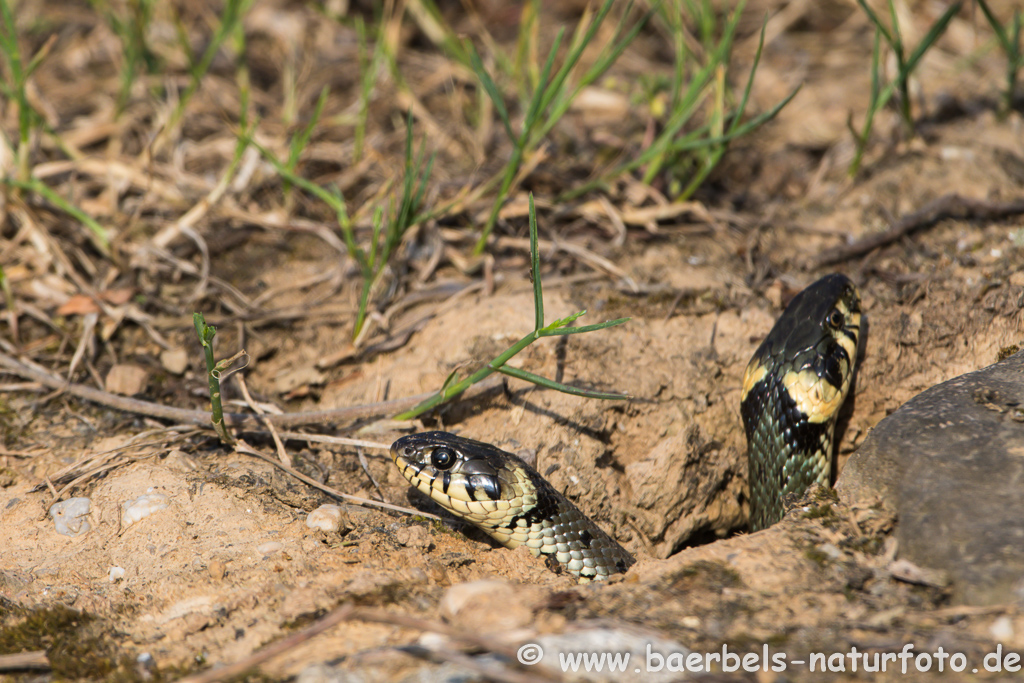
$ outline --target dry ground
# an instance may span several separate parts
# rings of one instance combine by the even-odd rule
[[[860,121],[866,104],[872,32],[853,2],[756,2],[747,7],[737,47],[737,84],[745,77],[763,15],[772,17],[752,109],[763,112],[801,82],[804,89],[773,123],[733,146],[694,204],[663,208],[663,218],[619,232],[608,217],[658,205],[660,192],[626,182],[572,204],[553,207],[554,194],[592,171],[598,141],[616,138],[638,146],[651,116],[645,106],[574,110],[552,135],[554,144],[507,209],[500,235],[523,238],[525,189],[538,193],[543,237],[586,247],[587,255],[545,247],[541,256],[548,319],[587,309],[586,323],[629,315],[628,325],[530,346],[512,365],[569,383],[629,393],[633,401],[598,403],[515,382],[412,424],[376,423],[312,429],[386,443],[411,429],[441,427],[536,457],[537,468],[641,559],[624,579],[583,588],[525,554],[498,548],[463,525],[348,505],[343,535],[311,532],[304,515],[329,498],[264,462],[222,447],[209,432],[161,431],[169,422],[103,407],[4,374],[0,487],[0,653],[63,643],[49,654],[62,677],[144,677],[131,662],[148,652],[166,679],[207,664],[234,663],[346,602],[359,605],[363,615],[289,648],[260,668],[271,681],[313,674],[308,665],[326,661],[343,680],[450,680],[461,654],[424,636],[410,618],[441,621],[483,638],[492,650],[600,624],[618,637],[636,631],[704,651],[729,647],[760,652],[763,643],[794,658],[812,651],[897,651],[911,641],[918,651],[963,651],[975,667],[996,644],[1024,651],[1024,617],[1018,604],[975,607],[950,604],[942,588],[893,580],[892,521],[819,495],[768,532],[745,536],[745,445],[737,407],[744,364],[791,295],[827,271],[842,270],[860,285],[870,326],[855,390],[841,420],[840,465],[878,421],[926,387],[996,361],[1001,350],[1024,341],[1024,219],[939,220],[868,253],[819,267],[821,253],[875,233],[949,193],[998,204],[1024,196],[1024,121],[1019,108],[1003,121],[994,112],[1004,63],[978,10],[964,9],[923,65],[916,88],[920,135],[905,143],[892,112],[882,112],[863,172],[851,182],[844,173],[852,151],[846,115]],[[152,241],[211,189],[232,152],[235,132],[224,111],[238,111],[230,64],[217,64],[167,151],[150,158],[143,150],[164,112],[140,83],[124,118],[112,117],[116,79],[109,32],[88,7],[20,3],[18,14],[37,45],[52,31],[59,37],[36,76],[35,98],[57,132],[83,154],[72,163],[46,137],[35,151],[36,173],[120,233],[111,258],[97,253],[78,226],[45,202],[8,199],[0,232],[0,258],[19,310],[17,330],[4,318],[5,349],[65,377],[81,344],[73,380],[102,388],[117,364],[142,369],[138,399],[203,410],[206,384],[190,311],[203,310],[218,327],[217,356],[247,350],[245,381],[254,398],[289,412],[344,407],[436,390],[453,369],[484,363],[531,329],[533,314],[527,250],[510,239],[492,246],[482,268],[469,255],[487,200],[410,233],[374,303],[373,328],[359,348],[350,346],[359,282],[353,262],[321,239],[330,214],[300,194],[288,204],[271,169],[250,159],[249,176],[184,234],[155,250]],[[261,1],[245,20],[266,143],[284,149],[283,78],[297,78],[300,110],[310,108],[322,84],[332,84],[328,123],[354,100],[354,32],[306,7]],[[454,114],[463,80],[409,20],[400,25],[401,64],[439,157],[430,202],[491,176],[509,152],[497,123],[483,141]],[[402,113],[411,100],[384,80],[372,105],[366,160],[352,164],[352,124],[320,124],[303,167],[319,183],[338,182],[353,208],[367,205],[401,166]],[[407,486],[383,451],[367,449],[365,471],[353,447],[288,440],[295,468],[346,493],[438,513]],[[109,465],[61,493],[92,498],[91,532],[76,538],[58,536],[47,513],[57,472],[86,458]],[[637,73],[666,71],[658,35],[644,33],[603,88],[621,106]],[[121,504],[148,492],[168,495],[170,506],[127,528],[121,522]],[[498,40],[512,44],[517,16],[494,5],[480,14]],[[908,43],[934,19],[930,4],[906,6]],[[552,25],[574,16],[574,3],[558,3],[545,14]],[[34,614],[50,639],[30,640],[25,614]],[[758,673],[759,682],[806,677],[798,668],[785,674]],[[396,647],[417,643],[434,652],[433,662]],[[246,434],[249,443],[273,453],[268,437]],[[203,11],[185,6],[198,38]],[[242,396],[232,379],[224,395],[236,403]],[[482,593],[463,583],[490,580]],[[59,626],[79,635],[60,641]],[[4,129],[16,130],[9,106]],[[515,676],[507,661],[496,675]]]

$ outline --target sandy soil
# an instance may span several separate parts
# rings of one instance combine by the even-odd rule
[[[140,675],[134,659],[148,652],[164,677],[239,660],[346,602],[395,617],[391,623],[351,619],[264,662],[260,670],[273,681],[305,673],[303,680],[446,680],[460,660],[435,654],[433,663],[400,646],[437,644],[401,618],[433,619],[510,648],[534,638],[601,627],[620,634],[632,629],[698,650],[760,651],[764,643],[794,659],[811,651],[897,651],[910,641],[919,651],[961,650],[975,665],[997,645],[1024,651],[1024,617],[1017,603],[981,608],[951,604],[941,587],[898,582],[889,570],[898,551],[888,534],[894,522],[869,509],[850,509],[819,491],[768,532],[745,535],[745,443],[737,407],[744,364],[791,295],[832,269],[848,273],[860,286],[870,327],[852,398],[842,412],[839,467],[878,421],[926,387],[995,362],[1001,350],[1024,341],[1024,221],[1019,215],[996,221],[942,220],[869,254],[818,268],[817,255],[867,235],[951,192],[993,202],[1015,199],[1024,191],[1024,122],[1019,111],[999,121],[991,103],[1001,63],[993,53],[967,67],[954,59],[975,43],[980,20],[957,18],[936,57],[924,63],[921,135],[912,142],[873,145],[861,176],[847,181],[846,112],[862,108],[872,37],[851,7],[841,12],[810,9],[769,41],[754,93],[755,108],[765,109],[802,81],[803,91],[772,125],[733,147],[700,199],[711,213],[683,212],[650,231],[631,227],[624,244],[608,239],[607,222],[584,217],[567,237],[609,260],[635,283],[596,271],[561,252],[541,253],[548,319],[587,309],[583,324],[629,315],[630,323],[598,333],[538,341],[512,362],[516,367],[578,385],[627,392],[633,400],[600,403],[509,381],[502,391],[442,410],[420,424],[362,424],[343,433],[387,444],[412,429],[441,427],[536,457],[537,469],[641,560],[629,575],[600,586],[581,586],[523,552],[505,550],[463,525],[345,504],[342,534],[307,529],[305,514],[331,499],[266,463],[223,447],[208,434],[154,435],[148,447],[128,440],[166,423],[72,399],[4,388],[0,464],[0,605],[8,631],[24,621],[24,610],[71,608],[96,618],[72,629],[108,658],[85,673],[52,654],[63,676]],[[244,377],[252,394],[289,412],[354,405],[438,389],[452,370],[484,363],[532,328],[532,294],[525,251],[511,248],[502,255],[491,292],[474,290],[453,301],[426,298],[378,323],[385,332],[424,318],[407,342],[381,353],[348,354],[356,289],[316,304],[328,285],[311,281],[338,265],[312,236],[249,230],[211,256],[211,274],[252,297],[281,286],[272,309],[306,313],[254,319],[217,313],[219,357],[245,347],[251,358]],[[201,409],[206,383],[188,321],[180,314],[174,326],[159,326],[172,348],[186,348],[189,360],[181,373],[140,326],[123,325],[91,360],[103,378],[116,362],[144,369],[142,399]],[[382,451],[367,448],[365,472],[353,447],[287,441],[295,468],[348,494],[439,513],[410,488]],[[58,535],[46,511],[53,500],[45,482],[63,467],[120,448],[109,470],[85,478],[67,493],[91,498],[90,532],[74,539]],[[129,526],[122,522],[123,503],[149,492],[167,495],[169,506]],[[396,273],[406,287],[463,286],[480,280],[445,261],[427,286]],[[135,290],[181,302],[194,282],[141,278]],[[897,120],[885,111],[877,126],[881,141],[897,137]],[[426,230],[414,241],[424,262],[438,245]],[[743,680],[798,680],[810,674],[798,670]],[[273,442],[251,435],[247,440],[272,453]],[[844,38],[832,48],[820,42],[829,31]],[[239,400],[238,385],[228,382],[226,399]]]

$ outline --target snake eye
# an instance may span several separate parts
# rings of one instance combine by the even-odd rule
[[[845,323],[845,316],[838,308],[834,308],[829,314],[827,318],[827,324],[834,329],[841,329]]]
[[[452,467],[456,461],[456,457],[451,449],[444,447],[440,447],[433,450],[431,454],[431,463],[437,470],[446,470]]]

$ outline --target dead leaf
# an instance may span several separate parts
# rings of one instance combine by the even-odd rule
[[[82,294],[77,294],[72,296],[57,309],[57,315],[82,315],[99,312],[99,308],[92,296]],[[130,300],[133,294],[133,290],[129,288],[122,288],[102,291],[98,293],[98,297],[104,301],[116,306],[125,304]]]
[[[134,293],[134,290],[130,288],[119,288],[117,289],[113,289],[105,290],[99,293],[101,299],[113,305],[121,305],[130,301]]]
[[[78,294],[73,296],[60,306],[56,311],[57,315],[85,315],[91,313],[98,313],[100,309],[91,297],[82,294]]]

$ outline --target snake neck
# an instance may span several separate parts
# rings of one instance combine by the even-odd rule
[[[750,531],[757,531],[768,527],[783,519],[786,497],[801,495],[814,484],[829,485],[831,472],[831,456],[835,421],[811,423],[779,382],[767,381],[754,386],[740,406],[748,438],[748,469],[750,493]]]

